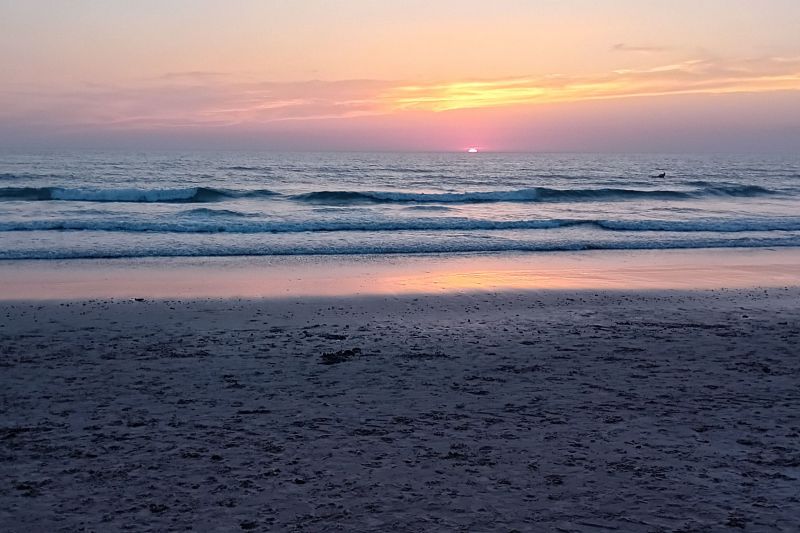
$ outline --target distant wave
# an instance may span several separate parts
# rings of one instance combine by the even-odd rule
[[[645,199],[666,200],[681,200],[711,196],[751,197],[778,193],[763,187],[751,185],[720,185],[705,187],[693,190],[649,190],[618,188],[578,189],[560,189],[544,187],[510,190],[454,193],[425,193],[382,191],[319,191],[296,195],[291,198],[300,201],[319,203],[477,203],[500,202],[558,202],[581,201],[611,201]]]
[[[590,221],[573,220],[533,220],[511,221],[476,220],[461,218],[444,218],[439,218],[375,221],[371,220],[361,221],[304,221],[292,222],[274,221],[200,220],[180,219],[167,222],[111,220],[49,220],[6,222],[0,222],[0,232],[23,231],[82,231],[188,233],[292,233],[315,232],[378,232],[401,231],[438,231],[455,230],[459,231],[482,230],[547,229],[583,224]]]
[[[593,221],[592,224],[607,230],[620,231],[697,232],[712,232],[727,233],[781,231],[800,231],[800,218],[788,217],[777,217],[775,218],[728,219],[667,220],[603,220]]]
[[[231,198],[244,198],[273,196],[277,193],[267,190],[238,190],[201,187],[174,189],[102,189],[47,187],[6,187],[0,189],[0,201],[63,201],[108,202],[158,203],[193,203],[216,202]]]
[[[177,214],[180,215],[202,217],[250,217],[255,215],[227,209],[225,209],[194,208]]]
[[[272,170],[270,167],[264,166],[255,166],[237,165],[233,165],[235,166],[220,167],[221,170],[238,171],[257,171],[268,172]]]
[[[436,205],[412,205],[404,208],[413,211],[428,211],[430,212],[437,211],[441,212],[454,210],[454,209],[446,206]]]
[[[62,178],[65,176],[61,176],[50,174],[20,173],[14,173],[2,172],[0,175],[0,181],[25,180],[51,179],[56,178]]]
[[[438,170],[433,168],[429,168],[390,166],[385,167],[378,167],[373,170],[388,172],[392,172],[406,174],[432,174],[437,172]]]
[[[224,210],[199,209],[184,212],[185,216],[166,221],[132,220],[31,220],[0,222],[0,232],[39,231],[96,231],[137,233],[141,232],[174,233],[240,233],[244,234],[267,233],[344,232],[385,232],[408,231],[434,232],[451,231],[550,230],[578,226],[590,226],[610,232],[671,232],[682,233],[701,232],[724,233],[785,231],[800,231],[800,218],[789,217],[744,219],[734,220],[727,219],[667,220],[542,219],[516,220],[504,221],[455,217],[419,218],[388,220],[356,220],[284,221],[253,220],[252,215]]]
[[[462,193],[421,193],[382,191],[319,191],[296,195],[291,198],[300,201],[318,203],[349,203],[360,202],[383,203],[473,203],[511,201],[536,201],[538,197],[538,189],[525,189],[521,190],[476,192]]]

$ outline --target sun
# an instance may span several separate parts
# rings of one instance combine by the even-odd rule
[[[466,151],[469,153],[477,153],[480,151],[475,147],[471,147]]]

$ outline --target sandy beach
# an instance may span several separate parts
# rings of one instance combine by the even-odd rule
[[[0,413],[0,523],[11,532],[136,530],[259,531],[797,531],[800,526],[800,390],[800,289],[789,287],[729,290],[543,291],[324,298],[34,301],[0,303]]]
[[[0,533],[232,532],[359,533],[800,533],[800,0],[682,2],[430,1],[0,1]]]

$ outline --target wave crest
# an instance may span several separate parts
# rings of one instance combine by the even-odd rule
[[[724,196],[743,197],[776,194],[776,191],[753,185],[720,185],[705,187],[693,190],[657,190],[614,188],[582,189],[563,189],[540,187],[512,190],[467,192],[457,193],[382,191],[318,191],[292,196],[293,200],[315,203],[478,203],[501,202],[553,202],[649,200],[682,200],[712,196]]]
[[[198,203],[222,201],[231,198],[267,197],[275,195],[274,191],[264,190],[234,190],[203,187],[164,189],[97,189],[79,188],[75,189],[56,187],[7,187],[0,189],[0,201],[70,201],[93,202],[148,203]]]
[[[287,221],[254,220],[248,214],[225,210],[196,209],[184,212],[184,216],[168,221],[82,220],[33,220],[0,222],[0,232],[39,231],[94,231],[135,233],[146,232],[171,233],[299,233],[419,231],[424,232],[471,231],[534,230],[553,230],[581,226],[590,226],[610,232],[736,233],[751,232],[800,231],[800,217],[783,217],[759,219],[704,219],[676,221],[668,220],[541,219],[511,220],[472,219],[459,217],[420,218],[387,220]]]
[[[466,192],[421,192],[387,191],[326,190],[293,195],[288,198],[296,201],[321,204],[395,203],[418,204],[461,204],[503,202],[587,202],[653,200],[683,200],[707,197],[751,197],[778,194],[777,191],[754,185],[728,184],[702,187],[691,190],[654,190],[621,188],[565,189],[538,187],[522,189]],[[93,202],[174,203],[194,203],[215,202],[240,198],[268,198],[282,195],[267,189],[229,189],[202,187],[155,189],[105,189],[46,187],[0,187],[0,201],[70,201]]]

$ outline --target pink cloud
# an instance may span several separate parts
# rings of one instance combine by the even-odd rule
[[[800,58],[773,57],[741,60],[699,59],[645,69],[620,70],[602,75],[580,77],[548,76],[411,84],[406,82],[371,80],[276,82],[237,79],[225,73],[207,72],[175,73],[122,86],[87,85],[59,92],[26,87],[0,92],[0,132],[8,141],[25,134],[29,138],[102,139],[105,134],[122,138],[166,138],[178,136],[188,140],[222,138],[245,142],[253,135],[279,146],[334,147],[452,147],[475,144],[510,149],[568,146],[570,135],[556,135],[567,124],[575,124],[580,114],[587,117],[598,115],[602,109],[612,109],[625,120],[639,120],[632,111],[648,115],[668,106],[673,117],[682,114],[683,108],[706,115],[730,98],[725,95],[800,94]],[[610,125],[623,119],[606,116],[583,128],[592,135],[607,135]],[[781,114],[768,105],[762,115],[780,125]],[[692,96],[702,97],[708,111],[692,106]],[[711,117],[713,124],[730,123],[730,119],[718,114]],[[526,130],[525,135],[509,136],[508,132]],[[762,122],[754,115],[751,129]],[[542,124],[546,122],[551,133],[543,133]],[[784,115],[793,117],[798,113],[785,110]],[[582,147],[593,144],[584,139]],[[573,141],[581,137],[573,132]]]

